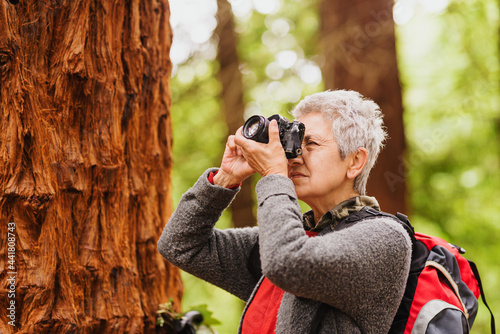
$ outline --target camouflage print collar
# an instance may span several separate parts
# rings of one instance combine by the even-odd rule
[[[307,230],[318,232],[322,230],[330,224],[333,230],[340,221],[354,212],[360,211],[363,207],[367,206],[375,209],[380,210],[379,204],[374,197],[364,196],[357,196],[342,202],[326,213],[323,216],[317,224],[314,222],[314,214],[312,210],[305,213],[303,217],[304,228]]]

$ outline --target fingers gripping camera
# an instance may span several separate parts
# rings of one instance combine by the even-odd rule
[[[305,125],[299,121],[289,122],[287,118],[280,116],[282,115],[275,114],[266,119],[265,117],[257,115],[250,117],[245,123],[243,129],[243,136],[252,140],[263,143],[269,143],[269,137],[268,132],[269,126],[269,122],[274,119],[278,124],[280,140],[286,155],[287,159],[297,158],[296,157],[302,154],[301,146],[305,131]]]

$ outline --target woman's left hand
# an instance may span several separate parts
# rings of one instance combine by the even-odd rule
[[[271,174],[278,174],[288,177],[288,166],[286,156],[280,140],[278,126],[276,120],[272,120],[269,125],[269,143],[266,144],[245,138],[242,134],[242,127],[238,130],[234,139],[235,140],[235,144],[239,146],[245,159],[252,168],[262,176],[265,176]]]

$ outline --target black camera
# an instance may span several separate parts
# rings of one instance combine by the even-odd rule
[[[305,131],[305,125],[299,121],[289,122],[287,118],[280,116],[282,115],[275,114],[266,119],[265,117],[257,115],[250,117],[245,123],[243,127],[243,136],[258,142],[265,143],[269,142],[268,130],[269,126],[269,122],[273,119],[277,121],[281,143],[285,152],[287,159],[297,158],[296,157],[302,154],[301,146]]]

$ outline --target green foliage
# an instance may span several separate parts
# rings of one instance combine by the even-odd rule
[[[404,88],[405,106],[405,127],[409,148],[405,160],[413,210],[412,219],[417,230],[441,236],[467,249],[467,256],[478,264],[490,305],[498,312],[500,308],[500,294],[497,288],[500,271],[497,258],[500,251],[498,240],[500,233],[500,207],[497,202],[500,195],[500,146],[499,75],[498,4],[493,1],[468,0],[452,2],[442,15],[425,13],[420,7],[411,22],[398,28],[400,57],[400,72]],[[482,305],[472,333],[488,333],[489,317],[487,310]]]
[[[157,320],[156,324],[157,328],[165,328],[168,333],[175,328],[175,321],[181,320],[185,314],[191,311],[196,311],[200,313],[204,320],[200,323],[193,324],[197,333],[202,334],[218,334],[213,327],[215,325],[219,325],[220,321],[212,317],[213,312],[211,312],[206,304],[204,304],[193,306],[184,313],[178,313],[174,311],[174,307],[172,298],[167,302],[159,305]]]
[[[289,1],[284,2],[279,11],[274,14],[265,15],[255,12],[248,16],[239,20],[237,27],[239,33],[239,52],[245,84],[245,98],[249,103],[247,110],[247,118],[251,114],[262,114],[267,116],[277,113],[290,110],[302,97],[321,90],[322,84],[318,66],[320,62],[317,30],[319,26],[319,20],[315,1]]]
[[[173,103],[172,110],[172,121],[174,125],[173,151],[174,159],[173,186],[173,196],[175,204],[179,201],[181,196],[196,180],[206,168],[218,165],[226,137],[227,128],[220,110],[219,101],[217,97],[220,91],[220,84],[216,77],[217,65],[212,61],[201,59],[191,59],[180,67],[176,76],[172,78],[171,90]]]
[[[156,325],[163,328],[164,327],[173,328],[174,321],[180,319],[182,315],[178,313],[173,310],[173,300],[171,299],[167,302],[159,305],[159,308],[157,312],[158,315]]]
[[[214,325],[219,325],[222,323],[221,322],[213,317],[213,312],[209,310],[207,304],[200,304],[202,305],[197,305],[192,307],[191,310],[196,311],[198,311],[203,317],[205,325],[206,324],[211,326]]]

